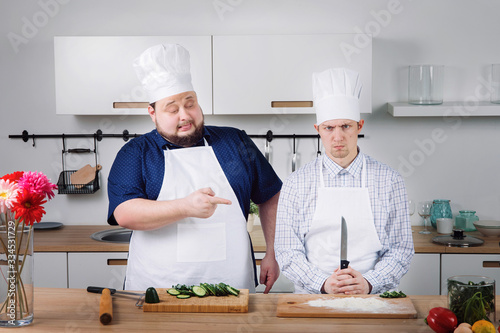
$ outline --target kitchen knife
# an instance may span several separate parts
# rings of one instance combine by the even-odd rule
[[[344,217],[342,215],[341,228],[341,247],[340,260],[341,258],[340,264],[340,268],[343,269],[348,268],[349,262],[347,259],[347,241],[348,235],[346,222]]]
[[[142,296],[145,295],[141,293],[137,293],[122,291],[117,291],[116,289],[108,288],[97,287],[93,286],[89,286],[88,288],[87,286],[87,292],[98,293],[102,293],[103,289],[109,289],[111,295],[116,294],[125,295],[138,296]]]
[[[295,133],[293,136],[293,148],[292,165],[292,172],[294,172],[296,168],[296,159],[297,155],[296,152],[295,137]]]

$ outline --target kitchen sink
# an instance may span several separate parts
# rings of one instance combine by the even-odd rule
[[[113,229],[100,231],[92,234],[91,238],[97,241],[116,243],[129,243],[132,231],[132,230],[124,228],[119,228],[121,229]]]

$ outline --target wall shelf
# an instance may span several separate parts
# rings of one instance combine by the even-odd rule
[[[445,102],[439,105],[415,105],[404,102],[396,102],[388,103],[388,113],[395,117],[457,117],[480,116],[500,116],[500,104],[496,104],[484,101],[476,102],[457,101],[453,102]]]

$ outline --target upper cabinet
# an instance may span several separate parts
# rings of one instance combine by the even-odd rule
[[[363,86],[361,97],[361,109],[363,113],[371,113],[372,44],[371,36],[356,34],[317,34],[313,35],[275,35],[213,36],[213,104],[214,114],[313,114],[312,73],[336,67],[344,67],[359,71]]]
[[[314,113],[312,93],[312,73],[335,67],[345,67],[358,71],[362,80],[361,109],[363,113],[371,113],[372,47],[372,37],[364,34],[318,34],[310,35],[193,36],[130,36],[54,37],[56,93],[56,109],[58,114],[95,115],[136,114],[146,115],[148,101],[132,66],[134,60],[147,48],[162,43],[176,43],[182,45],[190,52],[192,81],[204,114],[303,114]]]
[[[147,115],[148,100],[146,94],[142,88],[132,65],[135,58],[148,48],[161,43],[178,43],[190,51],[192,82],[198,96],[199,102],[205,114],[212,114],[212,46],[211,36],[96,36],[89,37],[71,36],[71,37],[54,37],[56,96],[56,114],[97,115],[136,114]]]

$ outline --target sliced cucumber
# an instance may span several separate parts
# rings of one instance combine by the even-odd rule
[[[176,296],[180,294],[180,293],[177,289],[173,288],[171,288],[167,290],[167,294],[168,293],[171,295]]]
[[[226,288],[229,293],[235,296],[238,296],[239,294],[239,290],[236,289],[236,290],[232,287],[231,286],[227,286]]]
[[[193,293],[197,296],[199,297],[203,297],[206,296],[206,292],[205,289],[199,286],[193,286],[192,289]]]
[[[186,299],[191,297],[191,295],[185,294],[180,294],[176,296],[177,298],[182,299]]]

